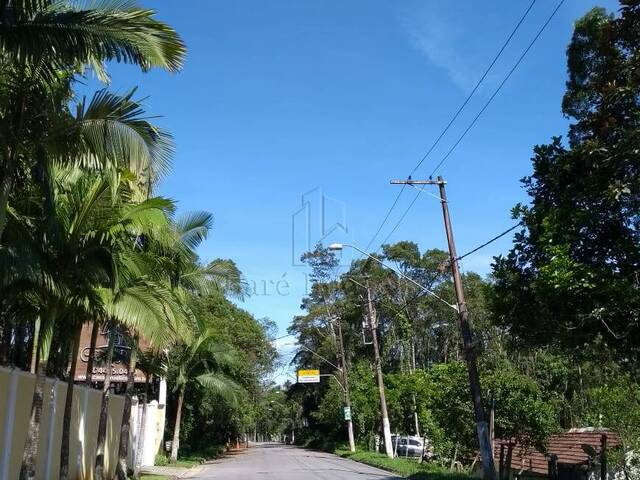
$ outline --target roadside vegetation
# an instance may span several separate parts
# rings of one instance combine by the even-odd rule
[[[336,454],[342,457],[347,458],[397,474],[407,478],[418,480],[469,480],[471,476],[462,472],[451,472],[444,468],[428,463],[419,463],[414,459],[409,459],[398,457],[391,459],[384,454],[363,450],[352,453],[348,448],[342,447],[335,450]]]
[[[624,452],[640,448],[640,309],[640,137],[640,78],[637,74],[640,42],[640,4],[623,0],[615,15],[597,7],[575,23],[575,31],[567,52],[568,81],[561,108],[570,122],[568,133],[533,148],[532,173],[521,181],[530,201],[515,206],[512,213],[517,228],[510,251],[494,259],[492,273],[484,278],[463,266],[463,283],[473,323],[485,412],[495,407],[495,437],[516,439],[519,443],[544,450],[549,435],[575,427],[607,428],[621,434]],[[440,300],[417,289],[407,277],[451,303],[455,303],[448,252],[426,247],[422,249],[412,240],[383,245],[374,257],[396,268],[395,272],[362,255],[345,270],[340,268],[334,252],[321,245],[301,258],[310,266],[312,286],[289,330],[301,345],[293,363],[299,368],[318,368],[341,381],[339,334],[344,337],[357,454],[339,453],[407,475],[417,474],[419,469],[430,471],[468,469],[479,461],[473,413],[456,312]],[[346,442],[343,387],[331,378],[323,378],[320,384],[290,384],[282,410],[282,430],[295,433],[295,443],[331,451]],[[381,435],[380,404],[374,370],[365,284],[370,283],[392,433],[427,437],[434,458],[427,465],[388,459],[372,452]],[[610,463],[624,468],[620,452],[611,454]]]
[[[148,399],[158,391],[154,380],[167,377],[169,384],[167,435],[174,437],[171,459],[177,461],[181,438],[185,455],[235,440],[253,425],[257,401],[263,392],[262,377],[272,366],[276,355],[268,340],[270,324],[237,308],[230,299],[242,299],[248,288],[232,259],[200,259],[195,251],[213,229],[213,215],[208,212],[177,212],[177,201],[158,194],[158,185],[173,167],[175,148],[170,132],[164,131],[148,113],[143,84],[121,94],[109,90],[109,65],[114,62],[127,63],[144,71],[158,69],[173,73],[181,70],[187,49],[177,32],[155,18],[155,12],[131,1],[56,2],[50,0],[0,1],[0,301],[0,364],[19,367],[37,375],[20,476],[21,480],[35,479],[45,377],[55,377],[69,383],[64,413],[59,479],[68,479],[71,407],[81,330],[88,321],[93,327],[86,385],[103,390],[93,478],[104,479],[104,454],[109,400],[113,390],[126,396],[116,474],[120,480],[128,478],[127,464],[132,395]],[[128,382],[116,385],[111,382],[111,362],[118,359],[128,363]],[[89,78],[104,84],[85,96],[78,93]],[[133,384],[136,367],[148,375],[146,386]],[[93,366],[105,366],[106,375],[99,382],[91,378]],[[95,345],[99,330],[108,335],[107,347]],[[116,345],[116,338],[124,338],[125,344]],[[131,353],[121,359],[123,348]]]

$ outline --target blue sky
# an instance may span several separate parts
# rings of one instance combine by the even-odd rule
[[[177,150],[174,172],[161,184],[160,193],[178,200],[180,211],[209,210],[216,216],[214,233],[199,252],[204,259],[221,257],[235,260],[257,292],[242,305],[253,314],[276,321],[283,335],[305,292],[305,268],[292,264],[292,251],[318,236],[318,198],[325,197],[325,228],[334,230],[330,240],[346,240],[362,247],[368,243],[398,191],[388,180],[406,177],[473,86],[528,5],[529,0],[487,2],[418,0],[280,1],[172,1],[143,1],[180,32],[189,49],[184,71],[174,76],[161,71],[142,74],[130,67],[112,66],[113,88],[119,92],[138,84],[151,113],[164,116],[159,122],[175,135]],[[566,75],[565,52],[574,20],[596,4],[589,0],[567,0],[535,46],[473,129],[439,172],[448,180],[448,196],[460,254],[511,226],[510,208],[525,199],[518,180],[530,172],[531,147],[566,131],[566,121],[559,110]],[[414,178],[426,177],[491,94],[556,5],[556,0],[539,0],[481,90]],[[423,248],[445,247],[439,203],[432,197],[423,194],[389,241],[414,240]],[[509,236],[465,260],[464,268],[487,274],[492,256],[509,249]],[[383,240],[415,194],[407,190],[377,241]],[[309,211],[301,211],[303,195],[308,193]],[[615,9],[615,2],[601,1],[598,5]]]

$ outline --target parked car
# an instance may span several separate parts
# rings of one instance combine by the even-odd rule
[[[423,438],[414,436],[400,435],[392,435],[392,445],[396,456],[401,457],[415,457],[419,458],[429,453],[429,449],[425,447]]]

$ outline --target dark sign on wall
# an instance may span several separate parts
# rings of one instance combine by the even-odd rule
[[[128,365],[131,351],[130,340],[119,328],[114,332],[115,338],[113,360],[109,368],[111,368],[111,382],[127,382],[128,376]],[[96,344],[95,355],[93,367],[92,380],[97,382],[104,381],[107,366],[104,361],[107,351],[110,332],[108,327],[101,327],[98,333]],[[86,381],[87,367],[90,353],[91,333],[93,327],[92,323],[85,323],[82,329],[75,377],[75,381]],[[134,375],[134,381],[138,383],[145,383],[145,375],[141,370],[136,369]],[[148,343],[141,340],[140,345],[142,351],[149,347]]]

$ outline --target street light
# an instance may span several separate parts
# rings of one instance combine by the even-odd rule
[[[392,266],[384,262],[378,258],[366,252],[354,245],[341,243],[333,243],[328,246],[328,250],[337,251],[342,251],[346,246],[354,249],[388,269],[415,285],[422,291],[432,296],[458,312],[458,306],[450,303],[435,293],[401,272],[397,270]]]

